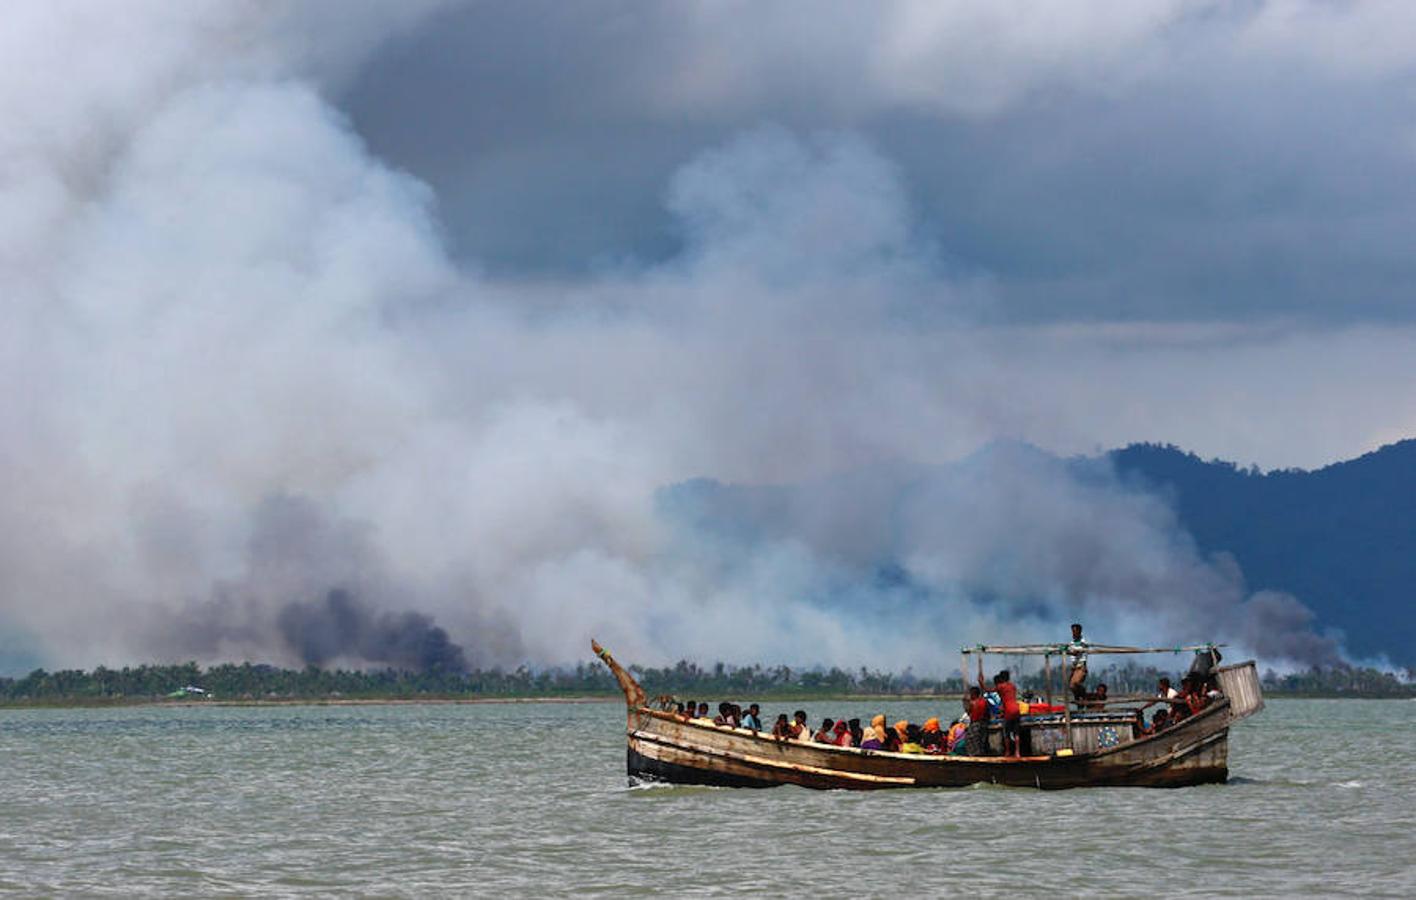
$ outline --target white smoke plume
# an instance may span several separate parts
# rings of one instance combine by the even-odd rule
[[[584,282],[530,284],[487,279],[443,249],[432,191],[373,157],[327,96],[368,52],[433,7],[315,3],[287,13],[260,3],[15,6],[0,41],[10,72],[0,79],[0,265],[0,365],[9,389],[0,396],[0,629],[15,660],[85,666],[158,658],[402,664],[428,647],[461,665],[574,662],[593,632],[628,659],[657,664],[680,656],[946,671],[960,642],[1061,636],[1071,616],[1086,615],[1096,640],[1226,638],[1280,659],[1331,658],[1295,599],[1249,592],[1230,564],[1199,557],[1160,500],[1021,454],[926,480],[900,498],[915,465],[954,461],[996,437],[1025,437],[1066,450],[1119,440],[1146,417],[1097,417],[1080,397],[1151,353],[1137,382],[1162,381],[1207,353],[1169,335],[1112,350],[1105,335],[982,328],[969,322],[990,297],[986,273],[955,271],[944,248],[919,237],[901,174],[860,136],[758,129],[687,161],[665,191],[686,249],[667,264],[625,266]],[[685,519],[674,485],[702,476],[743,483],[827,483],[765,539],[724,536]],[[1219,361],[1177,393],[1177,404],[1197,409],[1229,383]],[[896,554],[908,577],[877,578],[875,549]],[[1285,622],[1293,643],[1265,645],[1258,618]],[[1305,356],[1300,336],[1264,344],[1264,354]]]

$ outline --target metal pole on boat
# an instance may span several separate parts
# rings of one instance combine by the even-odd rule
[[[1044,682],[1046,702],[1050,708],[1052,702],[1051,674],[1050,663],[1050,651],[1044,654]]]

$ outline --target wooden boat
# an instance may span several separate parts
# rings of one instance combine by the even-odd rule
[[[1229,726],[1263,708],[1262,692],[1253,660],[1214,669],[1222,696],[1197,713],[1152,735],[1138,735],[1134,710],[1074,711],[1022,719],[1025,755],[1017,757],[907,754],[777,739],[748,729],[713,725],[708,719],[689,720],[665,708],[654,708],[635,678],[594,640],[591,647],[613,673],[627,698],[627,768],[631,780],[737,787],[768,787],[785,784],[822,789],[872,789],[914,787],[958,787],[981,783],[1049,789],[1095,786],[1176,787],[1226,781]],[[1065,651],[1056,645],[1021,648],[981,647],[965,650],[965,673],[969,653],[1038,653],[1048,659]],[[1092,648],[1088,652],[1173,652],[1192,648]],[[990,739],[996,752],[1001,743],[997,723]]]

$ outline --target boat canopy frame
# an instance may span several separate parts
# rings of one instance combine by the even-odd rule
[[[1054,644],[1008,645],[985,645],[981,644],[961,647],[961,653],[965,655],[980,654],[1056,656],[1068,655],[1070,643]],[[1228,646],[1221,643],[1210,643],[1161,647],[1134,647],[1086,643],[1085,647],[1087,655],[1098,654],[1140,654],[1196,652],[1208,651]]]
[[[1055,644],[1005,645],[977,645],[961,647],[961,666],[962,682],[966,696],[970,679],[970,657],[977,654],[979,681],[983,682],[983,657],[988,654],[1011,656],[1043,656],[1045,700],[1049,707],[1053,706],[1051,657],[1069,655],[1070,643]],[[1212,652],[1227,645],[1212,643],[1149,648],[1085,643],[1085,654],[1150,654],[1194,652]],[[1067,700],[1064,686],[1062,702],[1066,749],[1071,753],[1074,748],[1072,709]]]

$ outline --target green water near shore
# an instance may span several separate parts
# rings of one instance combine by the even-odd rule
[[[991,787],[864,794],[626,786],[621,707],[613,703],[557,703],[221,707],[199,706],[0,710],[0,890],[23,894],[308,895],[476,895],[496,892],[709,894],[755,891],[836,896],[906,891],[927,896],[959,891],[999,894],[1416,894],[1416,743],[1415,704],[1368,701],[1279,700],[1231,734],[1231,784],[1178,790],[1090,789],[1051,793]],[[916,720],[952,710],[937,701],[852,701],[799,703],[815,717],[883,713]]]

